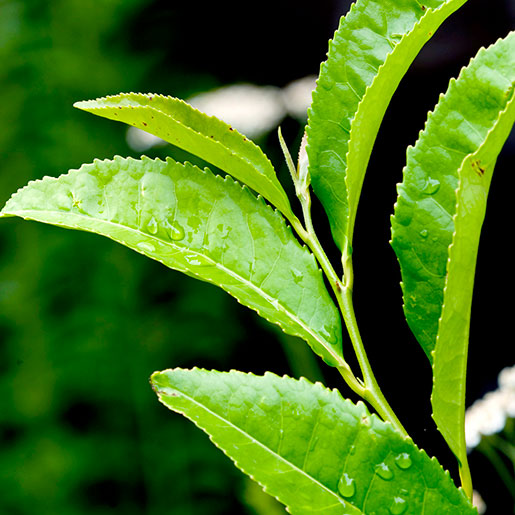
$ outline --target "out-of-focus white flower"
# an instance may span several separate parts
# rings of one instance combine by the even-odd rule
[[[479,515],[481,515],[485,513],[487,508],[486,505],[481,496],[476,490],[473,490],[473,498],[472,500],[473,506],[477,508]]]
[[[487,393],[483,398],[478,400],[466,411],[465,418],[465,426],[466,444],[469,451],[479,444],[482,435],[490,435],[502,431],[506,423],[507,417],[515,417],[515,366],[505,368],[501,371],[498,377],[499,388],[497,390]]]
[[[154,147],[163,146],[167,144],[165,141],[160,138],[138,128],[132,126],[128,128],[126,135],[126,141],[130,148],[138,152],[142,152]]]
[[[286,109],[284,105],[282,94],[279,88],[268,86],[261,87],[248,84],[241,84],[223,87],[210,92],[199,94],[187,100],[192,106],[209,115],[214,116],[229,124],[240,132],[252,138],[259,136],[276,127],[286,114]]]
[[[307,76],[305,77],[294,81],[288,84],[282,91],[285,105],[288,112],[291,116],[302,121],[306,120],[308,107],[310,106],[312,98],[312,93],[316,85],[316,76]]]
[[[510,389],[515,392],[515,364],[514,366],[505,368],[499,373],[498,380],[499,385],[501,389]]]

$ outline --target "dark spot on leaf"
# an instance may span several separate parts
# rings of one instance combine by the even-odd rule
[[[146,126],[147,126],[147,123],[146,122],[142,122],[143,125]]]
[[[235,130],[231,127],[229,127],[230,132],[231,131],[233,131]]]
[[[421,4],[421,8],[424,12],[426,10],[426,6],[422,5]]]
[[[472,166],[478,175],[481,177],[484,175],[485,171],[485,169],[481,166],[481,162],[478,160],[472,162]]]

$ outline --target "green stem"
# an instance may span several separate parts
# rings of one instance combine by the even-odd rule
[[[465,458],[461,461],[459,461],[459,473],[462,487],[465,493],[471,501],[473,497],[473,490],[471,474],[467,458],[465,453]]]
[[[403,436],[409,436],[404,428],[388,403],[381,390],[374,375],[363,344],[357,324],[352,299],[352,289],[349,287],[343,287],[337,296],[344,320],[364,379],[365,390],[364,395],[364,399],[370,403],[383,419],[389,421]]]
[[[311,210],[311,198],[309,188],[309,174],[306,168],[307,164],[302,162],[300,155],[297,170],[295,168],[287,146],[279,129],[279,139],[295,188],[296,194],[302,206],[305,228],[296,217],[292,222],[293,228],[301,238],[310,248],[324,272],[335,294],[364,378],[364,382],[356,378],[346,361],[337,356],[338,368],[344,380],[352,390],[369,403],[385,421],[389,421],[395,429],[405,436],[408,434],[387,402],[374,376],[362,342],[354,312],[352,300],[353,272],[350,245],[346,245],[342,260],[345,284],[341,282],[332,265],[325,253],[317,237],[312,223]]]
[[[396,430],[405,436],[409,436],[406,431],[389,405],[380,389],[373,373],[362,342],[354,312],[352,300],[352,280],[346,281],[346,286],[341,282],[322,248],[313,228],[311,216],[311,200],[308,190],[303,195],[299,196],[302,206],[306,228],[295,228],[305,242],[311,249],[325,273],[337,298],[346,326],[364,378],[364,383],[354,376],[346,362],[344,367],[337,367],[346,382],[355,392],[372,405],[381,417],[392,424]],[[345,266],[349,279],[352,278],[352,266],[350,256],[346,258]]]

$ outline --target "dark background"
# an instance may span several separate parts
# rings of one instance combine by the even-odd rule
[[[313,359],[302,342],[285,336],[218,289],[182,276],[101,237],[10,219],[0,223],[0,514],[76,515],[89,513],[272,514],[282,512],[244,478],[198,429],[158,403],[146,380],[153,371],[178,366],[284,373],[323,380],[328,386],[341,387],[343,396],[354,397],[333,372]],[[0,204],[29,180],[48,175],[55,176],[92,159],[134,154],[126,144],[124,126],[74,110],[72,102],[125,91],[149,91],[183,97],[229,83],[245,82],[282,87],[300,77],[317,73],[341,14],[348,10],[348,1],[184,2],[140,0],[0,1]],[[457,479],[455,463],[430,418],[431,371],[426,358],[406,326],[402,313],[398,266],[389,244],[389,220],[405,160],[406,145],[413,144],[439,94],[482,45],[489,45],[514,27],[514,10],[509,0],[470,1],[447,21],[419,56],[394,97],[378,137],[363,190],[355,237],[355,304],[362,335],[380,385],[415,442],[440,460]],[[512,137],[497,162],[479,260],[472,322],[468,392],[469,404],[495,386],[498,372],[513,361],[511,246],[515,143]],[[511,513],[510,497],[487,462],[476,452],[470,456],[475,484],[489,507],[488,513]],[[274,131],[258,140],[273,161],[284,184],[289,181]],[[285,137],[295,153],[303,126],[290,117],[281,123]],[[332,247],[324,215],[317,216],[326,247]],[[147,153],[161,157],[174,152],[169,147]]]

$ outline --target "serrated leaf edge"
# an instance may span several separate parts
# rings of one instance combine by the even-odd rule
[[[258,308],[248,305],[233,293],[228,291],[224,286],[203,277],[198,272],[186,266],[178,271],[184,272],[222,288],[241,304],[253,310],[261,317],[271,323],[280,327],[283,332],[299,337],[306,341],[306,333],[310,336],[325,349],[338,365],[343,361],[343,354],[338,354],[329,342],[316,334],[310,326],[294,315],[281,304],[255,285],[235,273],[194,250],[186,250],[189,255],[195,254],[212,263],[214,267],[222,270],[230,276],[240,281],[262,298],[266,300],[270,306],[286,315],[291,320],[306,331],[304,335],[300,331],[286,330],[283,324],[266,315]],[[285,224],[287,230],[296,244],[303,252],[308,253],[320,276],[323,275],[316,259],[307,246],[299,243],[289,225],[285,221],[280,211],[267,203],[260,195],[254,196],[248,187],[228,175],[224,177],[212,173],[208,168],[202,169],[186,161],[183,166],[190,166],[204,174],[209,173],[214,175],[215,179],[233,187],[239,187],[246,192],[273,213],[273,216]],[[149,161],[165,163],[176,163],[170,156],[164,161],[158,158],[152,159],[144,156],[139,160],[131,157],[125,158],[117,155],[112,159],[96,159],[91,163],[85,164],[77,169],[70,169],[66,175],[86,169],[100,163],[113,163],[117,161]],[[6,213],[5,209],[13,198],[26,188],[34,184],[50,180],[58,181],[57,177],[45,176],[41,179],[32,180],[25,186],[18,189],[11,197],[4,208],[0,212],[0,217],[19,216],[24,219],[32,219],[28,214],[41,212],[36,210],[27,210],[19,211],[15,214]],[[145,238],[152,239],[171,246],[181,251],[186,249],[176,244],[172,241],[166,242],[155,236],[126,226],[99,219],[99,222],[108,226],[122,227],[126,230],[143,234]],[[141,249],[129,247],[133,250],[160,263],[169,268],[162,259],[153,256]],[[98,231],[87,231],[116,241],[125,245],[122,240],[116,240],[104,232]],[[69,213],[73,217],[90,219],[93,217],[76,213]],[[339,334],[339,343],[343,340]],[[324,357],[317,352],[318,356]],[[78,224],[75,228],[79,228]]]
[[[447,481],[458,490],[464,500],[469,501],[462,487],[456,487],[451,477],[449,470],[443,468],[441,464],[435,456],[430,457],[424,449],[418,447],[410,437],[397,432],[389,421],[384,421],[378,417],[375,413],[370,413],[367,406],[360,399],[355,403],[348,399],[343,398],[339,390],[335,388],[329,388],[318,381],[314,383],[302,376],[297,380],[285,374],[281,376],[269,371],[265,372],[263,376],[258,375],[251,372],[248,373],[237,370],[223,371],[209,370],[204,368],[196,367],[189,369],[176,367],[155,372],[151,375],[150,380],[151,387],[158,396],[159,400],[167,409],[171,409],[159,397],[168,394],[160,392],[158,387],[154,386],[152,379],[155,375],[178,371],[217,373],[223,375],[235,374],[239,375],[259,378],[270,376],[280,379],[303,382],[316,388],[325,396],[328,397],[332,394],[340,397],[344,404],[359,408],[364,407],[366,412],[366,416],[374,422],[388,427],[400,438],[404,441],[412,444],[416,451],[426,458],[440,470]],[[279,497],[269,492],[269,488],[245,470],[236,459],[232,458],[224,448],[220,446],[213,440],[213,436],[203,429],[200,424],[186,416],[182,411],[173,409],[173,411],[184,416],[207,434],[211,442],[219,449],[243,472],[262,487],[263,491],[270,495],[283,504],[283,502]],[[331,490],[315,480],[319,484],[339,499],[347,502],[335,492]],[[361,511],[360,509],[348,502],[352,508]],[[290,512],[289,506],[286,506],[286,510]],[[273,453],[267,446],[266,449]],[[335,504],[337,506],[341,504],[340,502]],[[292,464],[283,459],[282,461]],[[310,478],[313,476],[305,475]]]
[[[513,104],[515,101],[515,93],[513,93],[505,108],[499,114],[492,126],[487,132],[483,142],[474,152],[466,155],[462,161],[458,171],[458,185],[455,191],[456,199],[456,210],[453,216],[453,224],[455,228],[456,226],[455,222],[459,214],[461,205],[459,193],[463,184],[463,168],[468,162],[472,158],[480,152],[488,142],[490,136],[497,128],[501,120],[510,109],[513,109]],[[432,376],[432,383],[431,404],[432,404],[435,391],[436,377],[434,373],[435,369],[435,358],[440,340],[440,329],[447,306],[446,302],[449,279],[448,271],[451,260],[451,252],[455,244],[457,233],[456,228],[452,234],[452,240],[447,250],[447,256],[445,283],[443,290],[443,300],[441,312],[438,321],[438,331],[436,337],[435,345],[431,353],[433,359],[431,364],[433,373]],[[465,456],[457,454],[455,455],[460,463],[466,458],[465,432],[463,427],[457,439],[458,445],[465,454]],[[459,408],[463,422],[465,417],[465,400],[466,386],[464,382],[462,396]],[[447,440],[439,425],[433,409],[432,417],[436,424],[438,429]],[[465,361],[465,374],[468,349],[468,345],[465,349],[464,359]],[[478,52],[476,57],[487,51],[483,46]],[[496,42],[488,47],[489,49],[496,44]],[[451,446],[451,451],[456,451]],[[504,38],[500,38],[496,41],[499,41]]]
[[[270,173],[275,177],[277,183],[253,164],[247,157],[238,153],[234,155],[248,166],[254,169],[262,179],[266,180],[268,184],[277,194],[283,205],[276,206],[291,223],[295,223],[297,219],[293,213],[287,196],[277,177],[275,169],[271,161],[258,145],[225,122],[218,117],[204,113],[182,99],[168,95],[148,93],[147,94],[130,92],[113,95],[109,95],[90,100],[76,102],[72,105],[77,108],[94,114],[98,111],[112,111],[116,109],[123,109],[148,110],[156,112],[181,124],[175,117],[154,105],[124,106],[100,106],[92,104],[123,99],[130,101],[132,97],[151,100],[156,97],[162,100],[169,100],[185,106],[197,115],[204,117],[221,125],[222,128],[231,133],[231,137],[238,137],[242,143],[250,146],[270,169]],[[187,125],[183,125],[185,129],[199,137],[225,147],[217,138],[210,139],[204,134]],[[151,133],[145,125],[139,126],[131,122],[122,122]],[[231,170],[224,170],[230,174]],[[268,199],[272,204],[277,204]],[[173,144],[173,142],[167,141],[168,143]]]
[[[365,89],[363,96],[359,102],[354,116],[350,122],[350,126],[348,147],[345,158],[348,167],[349,161],[349,157],[355,145],[352,144],[355,131],[355,121],[361,114],[363,105],[366,105],[365,100],[369,91],[375,89],[376,84],[382,76],[384,70],[388,68],[390,61],[396,57],[396,50],[400,48],[402,50],[403,43],[410,38],[419,30],[430,16],[434,14],[438,14],[446,10],[450,10],[447,17],[461,7],[468,0],[448,0],[436,9],[429,7],[425,8],[423,16],[415,23],[410,31],[404,34],[400,40],[394,43],[392,50],[387,54],[383,63],[379,66],[372,82]],[[352,250],[353,230],[357,209],[351,210],[349,207],[348,214],[346,239]],[[346,193],[348,205],[350,206],[350,200],[348,178],[350,174],[346,173],[344,179],[346,187]],[[357,199],[359,202],[359,196],[370,154],[369,151],[369,157],[366,159],[365,168],[362,173],[362,180],[357,192]],[[389,101],[380,117],[378,129],[388,107]],[[434,32],[428,34],[428,38],[423,42],[422,47],[434,34]],[[404,73],[399,79],[398,84],[403,79]],[[435,32],[440,27],[441,23],[436,27]],[[373,144],[370,144],[370,152],[372,149]],[[409,62],[407,69],[412,65]],[[451,4],[457,3],[455,7]]]
[[[473,61],[481,56],[485,52],[505,38],[499,37],[495,42],[486,47],[482,46],[475,55],[469,59],[468,63],[462,66],[457,78],[453,77],[449,80],[449,85],[446,91],[461,78],[463,73]],[[424,127],[419,132],[415,144],[410,144],[406,150],[406,155],[409,155],[410,151],[415,148],[422,134],[426,131],[428,126],[432,123],[435,111],[441,100],[445,98],[445,94],[443,92],[439,94],[438,100],[433,110],[428,111]],[[402,174],[402,179],[396,186],[398,193],[402,186],[407,172],[408,167],[407,164],[403,167]],[[403,304],[403,311],[406,305],[406,297],[403,280],[399,282],[401,287]],[[394,233],[393,222],[395,219],[395,214],[390,216],[392,230],[391,231],[391,237],[389,242],[392,246]],[[459,173],[464,163],[468,157],[476,153],[482,145],[476,151],[470,154],[464,154],[458,172],[459,179]],[[498,121],[496,121],[487,133],[486,138],[494,130]],[[431,352],[431,365],[433,369],[433,363],[432,359],[435,348]],[[397,200],[394,204],[394,213],[397,208]],[[459,189],[459,184],[455,191],[456,196]],[[453,226],[456,215],[456,212],[453,216]],[[440,326],[441,314],[437,323]],[[455,232],[453,232],[452,240],[454,241]],[[402,266],[398,258],[397,258],[400,268]],[[499,119],[501,114],[507,109],[500,112]],[[452,242],[448,248],[448,253]],[[458,202],[456,198],[456,207]]]

